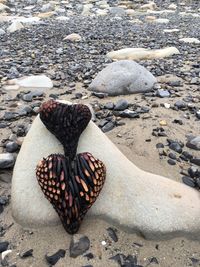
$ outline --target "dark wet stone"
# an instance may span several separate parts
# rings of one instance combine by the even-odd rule
[[[125,262],[126,258],[126,256],[124,254],[120,253],[116,254],[116,255],[109,258],[110,259],[116,261],[120,266]]]
[[[110,131],[115,127],[115,123],[114,123],[111,121],[107,123],[102,127],[102,130],[104,133]]]
[[[181,145],[177,142],[172,142],[171,144],[170,142],[169,148],[173,150],[178,153],[182,153],[182,149]]]
[[[69,250],[70,254],[70,257],[76,258],[84,253],[89,249],[90,245],[90,241],[88,237],[87,236],[83,236],[78,234],[74,234],[76,235],[73,235],[71,241]]]
[[[198,173],[198,167],[194,166],[192,166],[188,169],[188,173],[190,176],[192,178],[196,177]]]
[[[23,258],[32,257],[33,255],[33,249],[29,249],[29,250],[21,254],[20,257]]]
[[[169,165],[176,165],[176,162],[172,159],[168,159],[168,161],[167,161]]]
[[[83,256],[87,258],[87,260],[89,260],[94,258],[94,255],[91,253],[88,253]]]
[[[59,98],[58,94],[49,94],[49,98],[53,98],[55,100]]]
[[[83,265],[85,266],[81,266],[84,267],[93,267],[93,265]]]
[[[118,101],[117,102],[115,105],[114,110],[121,111],[122,111],[128,108],[128,104],[129,105],[127,100],[123,99],[121,99]]]
[[[193,138],[188,140],[188,142],[186,144],[187,147],[195,150],[200,150],[200,136],[197,136]]]
[[[110,110],[114,109],[114,105],[115,107],[114,103],[110,102],[109,102],[105,104],[104,107],[105,108]]]
[[[126,109],[126,110],[115,113],[114,114],[114,115],[126,118],[139,118],[140,117],[138,113],[134,111],[132,111],[128,109]]]
[[[170,81],[167,83],[168,85],[173,87],[177,87],[181,86],[181,81],[179,80],[175,80],[177,81]]]
[[[190,160],[190,162],[198,166],[200,166],[200,158],[194,158]]]
[[[105,93],[97,92],[92,92],[91,95],[95,96],[101,99],[106,97],[109,96]]]
[[[183,183],[191,187],[195,188],[195,184],[194,180],[187,176],[183,176],[182,179]]]
[[[66,251],[62,249],[60,249],[54,254],[50,256],[46,255],[45,256],[46,260],[51,266],[56,264],[59,260],[60,258],[64,258],[66,253]]]
[[[8,248],[9,242],[7,241],[2,241],[4,242],[0,242],[0,253],[1,253],[7,250]]]
[[[157,92],[157,96],[161,97],[162,98],[171,96],[170,95],[170,94],[168,90],[160,89],[158,89]]]
[[[183,151],[182,154],[186,159],[191,160],[193,157],[193,155],[192,155],[188,152],[187,151]]]
[[[117,230],[118,229],[114,229],[110,227],[106,229],[108,230],[107,231],[109,235],[114,242],[117,242],[118,241]]]
[[[17,151],[19,147],[17,143],[13,141],[12,142],[8,142],[6,145],[6,151],[11,153]]]
[[[170,158],[174,160],[176,160],[177,159],[176,154],[172,153],[169,153],[168,157],[169,155],[169,159]]]

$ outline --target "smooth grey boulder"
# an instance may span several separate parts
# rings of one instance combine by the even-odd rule
[[[184,235],[190,238],[200,238],[200,195],[198,191],[185,185],[161,176],[146,172],[138,168],[123,155],[117,148],[93,122],[90,123],[81,136],[78,148],[78,152],[88,151],[105,163],[107,170],[107,176],[105,184],[102,191],[94,205],[90,209],[83,222],[87,224],[87,220],[89,216],[97,216],[119,226],[129,230],[141,233],[147,238],[159,239],[167,237],[174,237],[177,235]],[[12,213],[16,221],[26,228],[35,228],[60,224],[60,221],[55,211],[43,194],[37,182],[35,174],[35,169],[37,164],[42,158],[47,156],[52,153],[63,153],[63,147],[58,141],[44,126],[38,116],[34,122],[23,143],[15,165],[12,181]]]
[[[97,74],[95,78],[89,86],[89,90],[97,92],[102,92],[106,93],[110,95],[118,95],[122,94],[123,95],[127,94],[140,93],[151,91],[154,85],[157,81],[155,77],[145,68],[137,63],[131,60],[122,60],[120,61],[114,62],[110,64]]]

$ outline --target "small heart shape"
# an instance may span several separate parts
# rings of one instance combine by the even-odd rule
[[[65,155],[71,159],[75,158],[79,138],[84,129],[86,128],[91,118],[91,113],[89,108],[85,105],[81,104],[69,105],[58,102],[53,100],[48,101],[43,103],[40,108],[40,118],[48,130],[57,137],[58,140],[60,141],[64,148]]]
[[[84,217],[88,210],[96,200],[103,186],[106,175],[106,169],[104,165],[99,159],[95,159],[89,152],[77,154],[73,161],[61,154],[52,154],[38,163],[36,170],[36,175],[40,186],[47,199],[48,199],[55,209],[59,216],[65,229],[68,233],[73,234],[77,232]]]

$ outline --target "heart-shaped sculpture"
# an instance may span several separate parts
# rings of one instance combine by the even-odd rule
[[[55,209],[59,216],[65,229],[68,233],[73,234],[77,232],[84,217],[89,208],[90,208],[97,198],[103,186],[106,175],[106,170],[104,165],[99,159],[95,159],[90,153],[87,152],[76,155],[73,161],[66,157],[60,154],[52,154],[38,163],[36,170],[36,175],[40,186],[47,199],[48,199]]]
[[[85,105],[80,104],[70,105],[65,104],[52,100],[43,103],[40,108],[40,118],[48,130],[57,137],[57,138],[62,144],[64,148],[65,155],[71,159],[75,158],[79,138],[81,134],[88,124],[91,118],[91,113],[89,108]]]

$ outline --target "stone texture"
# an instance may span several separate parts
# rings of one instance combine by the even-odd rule
[[[177,48],[173,47],[168,47],[166,48],[154,50],[142,48],[127,48],[107,53],[107,56],[112,59],[115,60],[134,60],[151,59],[155,59],[169,57],[175,54],[180,54],[179,50]]]
[[[100,72],[98,73],[96,77],[89,86],[89,90],[98,92],[102,92],[107,93],[110,95],[131,94],[133,93],[146,92],[151,90],[156,82],[156,78],[146,69],[144,67],[133,61],[127,60],[122,60],[124,61],[114,62],[110,64]]]
[[[196,136],[196,137],[189,139],[187,143],[186,144],[187,147],[195,150],[200,150],[200,136]]]
[[[97,216],[132,231],[138,231],[148,238],[155,238],[173,237],[177,235],[185,235],[191,238],[196,238],[200,236],[200,199],[199,192],[185,185],[152,173],[145,172],[138,168],[123,155],[116,147],[94,123],[90,122],[88,126],[81,136],[78,148],[78,152],[89,151],[105,163],[107,170],[107,178],[103,189],[97,200],[84,219],[83,223],[87,224],[87,218],[90,216]],[[12,212],[16,221],[25,227],[36,227],[47,226],[60,224],[60,221],[52,206],[44,196],[37,182],[35,174],[35,169],[36,165],[41,158],[47,156],[52,153],[63,153],[63,149],[61,145],[57,140],[43,125],[38,116],[34,122],[23,143],[15,165],[12,182]]]

